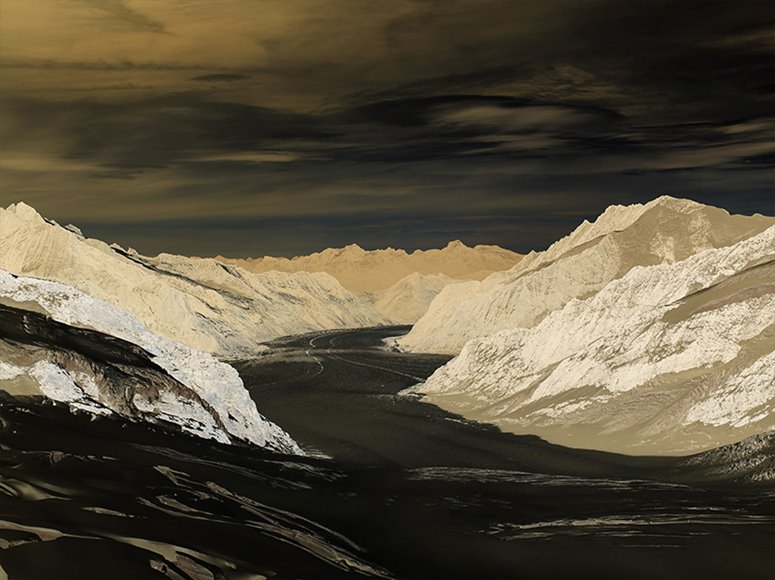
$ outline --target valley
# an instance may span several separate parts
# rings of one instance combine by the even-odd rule
[[[421,251],[333,249],[280,263],[294,271],[249,271],[231,261],[162,254],[152,257],[86,237],[76,227],[62,227],[21,203],[0,212],[0,574],[13,578],[166,578],[170,580],[368,577],[437,578],[770,578],[775,510],[775,461],[772,286],[775,226],[764,216],[732,216],[720,209],[664,196],[642,205],[614,206],[546,250],[521,256],[492,247],[449,243],[444,249]]]
[[[675,462],[661,458],[636,458],[592,451],[582,451],[549,444],[536,437],[511,435],[484,423],[474,422],[425,402],[419,396],[401,394],[405,389],[425,379],[448,360],[447,356],[397,352],[384,347],[383,338],[404,335],[410,327],[397,326],[322,332],[278,339],[266,344],[270,351],[257,358],[233,362],[252,397],[261,404],[262,412],[285,429],[306,453],[355,464],[413,468],[430,466],[522,470],[534,472],[595,476],[648,476],[655,469]]]
[[[0,0],[0,580],[317,580],[360,578],[432,580],[775,580],[775,31],[774,1],[438,0]]]
[[[249,391],[270,419],[281,424],[310,456],[280,455],[244,445],[224,445],[147,424],[65,411],[63,406],[6,398],[0,406],[1,541],[0,563],[9,577],[101,578],[108,564],[115,578],[382,577],[460,578],[513,576],[515,570],[531,578],[619,578],[632,572],[632,561],[660,561],[657,568],[641,569],[637,578],[769,578],[768,548],[775,519],[775,496],[770,488],[714,475],[712,458],[642,458],[565,448],[468,421],[399,392],[443,363],[447,357],[407,354],[386,350],[381,339],[405,333],[406,326],[321,332],[274,340],[259,357],[234,363]],[[769,437],[740,459],[749,464],[771,464],[775,438]]]

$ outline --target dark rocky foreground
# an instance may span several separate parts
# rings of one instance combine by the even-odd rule
[[[249,447],[219,445],[155,426],[71,413],[62,406],[5,398],[0,405],[0,565],[11,578],[254,578],[258,576],[321,578],[362,576],[502,578],[771,578],[775,561],[771,550],[775,526],[775,490],[768,484],[747,482],[773,465],[775,442],[771,436],[731,449],[691,458],[637,458],[569,449],[466,422],[417,400],[396,396],[398,391],[431,372],[443,359],[381,351],[380,338],[402,329],[373,329],[297,337],[274,343],[275,353],[238,365],[262,412],[285,427],[303,445],[333,459],[285,457]]]

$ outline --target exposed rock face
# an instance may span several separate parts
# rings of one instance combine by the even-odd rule
[[[252,272],[282,271],[287,272],[326,272],[332,275],[346,288],[352,291],[362,291],[375,292],[385,290],[411,274],[433,275],[442,274],[451,278],[480,280],[494,272],[510,269],[523,257],[511,251],[496,246],[478,245],[472,248],[457,240],[440,249],[419,250],[409,253],[401,249],[387,249],[368,251],[354,244],[341,248],[330,248],[318,253],[291,258],[266,257],[251,259],[232,259],[218,256],[220,262],[238,265]]]
[[[493,274],[482,281],[451,285],[442,290],[409,334],[399,340],[398,344],[405,350],[457,354],[468,340],[507,329],[532,327],[573,299],[583,299],[594,295],[612,281],[622,277],[634,267],[675,263],[704,250],[729,246],[759,233],[775,223],[775,218],[762,216],[731,216],[724,210],[681,199],[661,197],[645,205],[611,206],[593,223],[585,222],[567,237],[560,240],[544,252],[529,254],[511,270]]]
[[[0,269],[0,388],[14,395],[41,395],[93,414],[116,414],[136,420],[176,425],[189,433],[227,443],[239,440],[286,453],[300,453],[300,449],[287,433],[260,415],[234,369],[205,353],[150,333],[137,319],[107,303],[93,298],[73,288],[54,282],[15,276]]]
[[[70,285],[133,314],[154,332],[201,350],[231,356],[255,352],[255,343],[275,337],[323,329],[378,325],[389,321],[379,314],[369,301],[346,290],[330,275],[323,273],[275,273],[255,274],[211,260],[167,255],[149,258],[97,240],[85,238],[75,230],[63,228],[42,218],[33,208],[21,203],[0,210],[0,267],[13,273],[54,280]]]
[[[775,226],[728,247],[708,249],[680,261],[632,268],[586,300],[573,299],[530,328],[517,328],[467,342],[460,355],[414,390],[427,394],[431,402],[473,418],[494,423],[507,431],[536,434],[560,444],[632,453],[686,453],[724,445],[775,427]]]

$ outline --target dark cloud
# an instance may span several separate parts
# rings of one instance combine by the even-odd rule
[[[62,156],[69,159],[87,159],[97,165],[110,168],[151,169],[178,163],[208,162],[211,158],[259,151],[274,144],[330,138],[332,134],[320,120],[302,114],[234,103],[209,101],[205,95],[191,92],[147,97],[108,103],[86,99],[62,101],[18,98],[9,99],[6,104],[6,121],[0,131],[0,138],[10,142],[34,144],[38,139],[60,142]],[[42,117],[47,123],[36,127],[35,134],[30,135],[30,129]]]
[[[124,0],[81,0],[87,4],[106,13],[115,19],[140,31],[165,34],[169,34],[168,33],[163,23],[150,17],[142,12],[132,7]]]
[[[198,81],[213,82],[224,82],[244,80],[250,78],[249,76],[240,74],[228,73],[214,73],[194,77],[190,80]]]
[[[100,71],[156,71],[160,72],[177,71],[202,71],[211,70],[212,67],[208,65],[170,61],[157,61],[149,60],[141,61],[122,58],[107,60],[102,59],[94,60],[80,60],[28,58],[23,60],[17,59],[6,59],[0,60],[0,68],[11,69],[33,69]],[[239,69],[242,70],[260,72],[260,68]],[[248,79],[248,75],[240,75]]]
[[[151,252],[164,249],[204,254],[300,253],[356,241],[365,246],[428,247],[458,237],[470,243],[497,243],[520,250],[539,249],[612,203],[640,202],[664,194],[689,197],[740,212],[775,212],[775,103],[773,99],[775,16],[770,2],[623,2],[593,1],[534,2],[490,1],[303,4],[267,1],[260,3],[148,3],[140,13],[132,2],[90,2],[91,9],[113,20],[102,51],[75,50],[83,25],[62,31],[61,51],[19,50],[2,57],[4,106],[0,114],[0,140],[8,150],[0,158],[4,193],[30,202],[59,221],[85,224],[97,234]],[[147,32],[171,32],[178,36],[157,35],[149,49]]]

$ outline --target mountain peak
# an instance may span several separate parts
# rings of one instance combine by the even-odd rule
[[[22,201],[10,205],[5,210],[21,218],[27,220],[34,219],[43,220],[42,216],[31,206]]]
[[[667,195],[661,195],[645,205],[643,209],[657,207],[667,207],[679,211],[703,207],[703,204],[684,198],[678,198]]]
[[[355,243],[352,243],[347,245],[343,248],[341,253],[346,254],[362,254],[366,252],[362,247]]]
[[[63,227],[67,230],[72,232],[81,237],[84,237],[83,232],[76,226],[72,224],[67,224],[67,225]]]
[[[609,206],[593,221],[584,220],[573,232],[553,245],[556,254],[559,249],[566,250],[570,247],[578,245],[599,236],[626,229],[645,215],[661,208],[666,208],[679,213],[688,213],[709,206],[684,198],[678,198],[667,195],[662,195],[644,204],[638,203],[627,205],[614,204]]]
[[[453,250],[455,249],[468,248],[463,242],[458,239],[459,240],[456,240],[450,241],[444,249]]]

